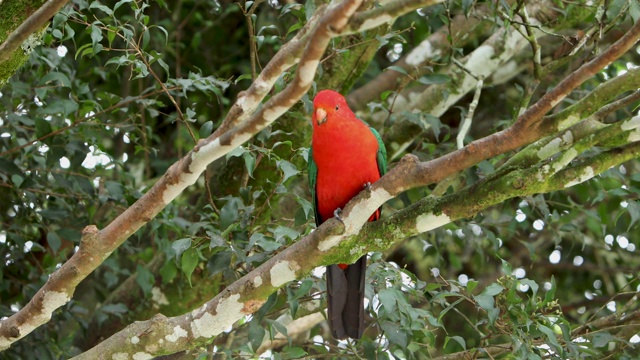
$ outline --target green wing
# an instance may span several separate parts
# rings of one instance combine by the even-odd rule
[[[378,142],[378,150],[376,155],[377,157],[377,163],[379,171],[381,176],[387,173],[387,155],[385,146],[380,135],[373,127],[369,127],[372,132],[376,138]]]
[[[317,206],[317,195],[316,191],[317,177],[318,170],[315,162],[312,155],[312,147],[310,147],[308,153],[308,159],[307,157],[308,165],[308,172],[309,188],[311,193],[312,203],[314,211],[314,215],[317,226],[320,226],[321,220],[319,217]]]

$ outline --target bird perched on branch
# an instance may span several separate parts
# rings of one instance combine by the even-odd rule
[[[315,212],[315,219],[318,226],[331,217],[339,217],[342,208],[363,189],[379,179],[387,171],[386,149],[377,131],[358,119],[348,106],[344,97],[335,91],[323,90],[318,93],[314,99],[314,111],[312,115],[313,130],[312,145],[309,154],[309,180]],[[359,339],[362,335],[364,328],[364,284],[366,269],[366,254],[353,264],[340,264],[328,266],[326,272],[328,312],[328,320],[333,338],[340,339],[348,337]],[[380,208],[370,216],[369,221],[374,221],[380,218]]]

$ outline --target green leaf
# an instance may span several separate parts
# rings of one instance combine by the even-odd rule
[[[258,234],[263,236],[258,236],[255,240],[256,245],[260,246],[262,249],[268,252],[272,252],[280,248],[282,245],[272,239],[261,234]],[[257,234],[258,233],[253,233],[252,237]]]
[[[164,27],[160,26],[155,26],[155,28],[156,28],[163,32],[165,40],[164,41],[164,45],[166,46],[168,42],[168,38],[169,36],[168,32]],[[168,72],[168,70],[166,69],[164,70]]]
[[[162,278],[163,283],[165,284],[169,283],[174,279],[177,274],[177,268],[174,261],[167,261],[164,265],[160,270],[159,272]]]
[[[531,298],[535,298],[539,289],[539,287],[537,283],[535,281],[528,279],[524,278],[526,279],[521,279],[520,282],[521,283],[530,287],[532,291],[532,295]]]
[[[409,342],[408,334],[405,330],[401,328],[399,324],[395,322],[383,321],[380,325],[384,333],[384,334],[391,343],[396,344],[402,347],[402,348],[406,348]]]
[[[466,285],[467,290],[470,294],[476,288],[479,283],[478,281],[473,280],[469,280]]]
[[[288,30],[285,36],[301,28],[304,25],[300,22],[296,22],[298,23],[293,24]],[[237,84],[237,81],[236,82]]]
[[[234,223],[235,223],[239,216],[239,207],[241,200],[238,198],[230,198],[220,211],[220,229],[226,229]]]
[[[267,313],[269,313],[276,304],[278,299],[277,292],[273,292],[267,299],[267,300],[261,307],[254,315],[254,320],[261,321]]]
[[[607,346],[610,342],[615,342],[620,340],[618,339],[607,332],[597,332],[593,337],[592,343],[595,348],[599,348]]]
[[[627,231],[629,231],[637,221],[640,217],[640,206],[637,201],[635,201],[630,199],[626,201],[628,202],[627,209],[628,212],[631,217],[631,221],[628,227]]]
[[[451,80],[447,75],[443,74],[429,74],[431,75],[426,75],[419,78],[418,81],[423,84],[427,85],[438,84],[443,84],[448,82]]]
[[[17,174],[13,174],[12,176],[11,174],[11,180],[13,184],[14,184],[16,188],[20,188],[20,187],[24,181],[24,178],[21,176]]]
[[[273,237],[274,235],[276,241],[279,242],[284,242],[286,236],[287,237],[292,240],[293,240],[297,239],[300,234],[299,232],[288,227],[287,227],[280,225],[274,230],[273,231]]]
[[[0,173],[4,173],[10,175],[22,175],[22,170],[11,161],[7,159],[4,158],[0,158]]]
[[[488,161],[484,160],[477,164],[477,165],[481,172],[483,176],[485,176],[493,173],[495,169],[492,163]]]
[[[543,306],[546,306],[547,304],[555,299],[555,292],[557,288],[554,276],[552,274],[551,281],[551,288],[546,292],[545,297],[543,302]]]
[[[501,266],[503,274],[508,276],[512,275],[513,271],[512,265],[504,259],[500,258],[502,266]]]
[[[232,257],[233,253],[232,251],[220,251],[210,257],[207,263],[207,268],[209,276],[213,276],[217,274],[230,267]]]
[[[48,134],[52,132],[52,128],[49,122],[41,118],[36,118],[35,120],[36,136],[37,138],[41,138]]]
[[[58,83],[63,87],[71,88],[71,83],[69,79],[65,74],[58,72],[53,71],[51,72],[50,72],[41,79],[40,82],[41,85],[58,85]],[[52,84],[49,83],[54,83]]]
[[[213,126],[213,121],[206,121],[201,127],[199,133],[200,138],[205,138],[212,134]]]
[[[244,74],[240,76],[234,81],[234,84],[236,84],[241,81],[247,79],[251,80],[252,79],[252,75],[250,74]]]
[[[148,48],[146,47],[148,46],[150,39],[150,32],[148,28],[145,28],[142,33],[142,49]]]
[[[541,332],[545,334],[549,343],[554,347],[554,351],[558,352],[562,352],[562,348],[558,342],[557,337],[557,336],[554,331],[550,328],[544,325],[540,324],[538,324],[538,328]]]
[[[440,119],[437,117],[428,113],[423,113],[423,114],[425,118],[424,122],[425,121],[433,131],[435,138],[438,139],[441,132],[441,129],[444,127]]]
[[[314,210],[312,205],[311,202],[304,198],[298,196],[297,195],[296,200],[301,207],[304,212],[306,218],[308,219]]]
[[[117,303],[115,304],[108,304],[101,307],[100,310],[103,312],[112,314],[117,316],[120,317],[124,314],[130,311],[127,307],[127,306],[121,303]]]
[[[86,43],[78,48],[76,51],[75,57],[76,61],[78,58],[83,56],[92,51],[92,46],[90,43]]]
[[[113,10],[114,12],[122,5],[126,3],[129,3],[133,1],[134,0],[120,0],[114,5]]]
[[[396,303],[397,305],[397,300],[399,296],[404,296],[398,290],[390,288],[386,288],[388,289],[383,289],[379,291],[378,295],[380,302],[384,308],[387,314],[390,314],[395,312],[397,308]]]
[[[105,183],[105,187],[109,193],[111,197],[115,200],[119,200],[123,199],[124,196],[122,184],[120,182],[112,181],[106,181]]]
[[[286,336],[288,336],[288,332],[286,327],[277,321],[276,321],[269,319],[265,319],[265,321],[269,324],[277,331],[282,334]]]
[[[629,3],[629,14],[630,14],[632,18],[634,23],[637,23],[639,18],[640,18],[640,3],[636,0],[630,0]]]
[[[58,251],[61,245],[61,240],[57,233],[53,231],[49,231],[47,234],[47,242],[49,246],[52,250],[55,255]]]
[[[58,14],[54,15],[52,23],[51,28],[57,28],[68,20],[68,16],[62,13],[56,13]]]
[[[494,296],[498,294],[504,290],[502,286],[496,283],[493,283],[488,286],[478,295],[473,296],[477,302],[479,306],[487,311],[494,309]]]
[[[293,164],[288,161],[284,160],[279,160],[276,162],[278,167],[283,171],[284,177],[282,181],[284,183],[287,179],[300,173],[300,172]]]
[[[191,247],[192,242],[191,238],[184,238],[174,241],[172,244],[172,248],[175,253],[176,262],[179,259],[182,253]]]
[[[92,9],[96,8],[104,12],[108,15],[111,16],[113,15],[113,11],[108,7],[102,4],[98,1],[93,1],[90,6],[89,8]]]
[[[314,282],[308,279],[303,281],[300,285],[300,286],[295,292],[292,299],[298,299],[307,294],[312,287]]]
[[[189,248],[182,254],[181,268],[184,273],[189,281],[189,285],[192,286],[191,281],[191,276],[193,272],[198,264],[199,257],[198,252],[195,248]]]
[[[244,160],[246,170],[247,170],[248,175],[252,178],[253,178],[253,172],[255,168],[256,164],[256,158],[254,154],[250,152],[245,152],[242,156]]]
[[[85,177],[81,176],[73,175],[72,178],[76,183],[78,188],[87,194],[91,196],[94,196],[95,190],[93,183]]]
[[[45,209],[38,212],[41,216],[47,219],[51,220],[60,221],[64,219],[68,216],[68,214],[67,210],[59,208],[52,208],[48,209]]]
[[[263,341],[265,336],[265,331],[260,325],[258,320],[254,318],[254,320],[249,323],[248,335],[249,341],[251,348],[254,352],[259,348]]]
[[[283,359],[299,359],[307,355],[307,353],[303,348],[299,347],[291,347],[287,346],[281,350],[281,354],[283,357]]]
[[[94,55],[98,53],[99,52],[95,50],[96,49],[98,48],[98,44],[103,38],[102,32],[100,28],[99,29],[99,24],[95,23],[91,25],[91,32],[90,36],[92,40],[92,46],[94,47],[94,51]]]
[[[462,0],[462,6],[465,16],[468,16],[472,7],[474,0]]]
[[[462,337],[458,336],[454,336],[450,337],[448,336],[445,338],[444,347],[446,347],[449,341],[449,340],[453,340],[457,342],[462,348],[464,350],[466,350],[466,343],[464,339]]]
[[[218,234],[212,231],[207,231],[207,234],[210,238],[210,243],[209,247],[213,249],[214,248],[219,247],[223,247],[225,246],[225,242],[223,238]]]
[[[53,115],[61,114],[66,116],[73,113],[77,110],[79,106],[75,101],[67,99],[60,99],[43,107],[39,108],[37,112],[38,114]]]
[[[443,285],[442,284],[434,283],[428,283],[426,287],[425,286],[425,291],[429,292],[432,291],[440,289]]]
[[[401,74],[408,75],[408,72],[403,68],[399,66],[393,65],[386,68],[385,71],[390,70],[392,70],[401,73]]]

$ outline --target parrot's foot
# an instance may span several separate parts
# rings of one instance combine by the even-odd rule
[[[371,184],[372,186],[371,182],[367,182],[363,184],[363,189],[366,189],[370,191],[371,189]]]
[[[340,222],[344,223],[343,219],[341,217],[342,209],[340,208],[338,208],[334,210],[334,217],[340,221]]]

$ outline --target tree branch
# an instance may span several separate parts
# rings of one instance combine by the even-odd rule
[[[13,52],[33,33],[43,27],[68,1],[69,0],[49,0],[36,11],[8,36],[4,43],[0,44],[0,64],[8,60]]]

